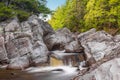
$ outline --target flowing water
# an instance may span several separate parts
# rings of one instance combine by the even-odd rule
[[[54,59],[53,57],[51,60],[51,66],[41,67],[31,67],[25,70],[5,70],[1,69],[0,72],[0,80],[71,80],[76,74],[77,76],[77,68],[69,66],[64,66],[63,65],[62,61]],[[60,66],[61,64],[62,66]]]
[[[60,66],[58,67],[32,67],[27,69],[23,71],[17,70],[0,70],[0,80],[69,80],[73,78],[77,73],[76,68],[72,67],[64,66]]]

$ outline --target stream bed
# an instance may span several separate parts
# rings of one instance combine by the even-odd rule
[[[0,80],[71,80],[76,74],[77,76],[78,71],[77,73],[77,68],[73,67],[64,66],[60,66],[58,67],[32,67],[27,69],[23,71],[17,70],[0,70]]]

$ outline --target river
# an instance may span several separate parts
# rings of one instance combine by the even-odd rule
[[[18,70],[0,70],[0,80],[71,80],[76,74],[77,76],[77,68],[68,66],[59,66],[57,67],[32,67],[22,71]]]

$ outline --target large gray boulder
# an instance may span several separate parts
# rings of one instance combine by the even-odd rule
[[[10,62],[7,67],[7,69],[18,69],[23,70],[28,67],[29,67],[29,60],[27,56],[19,57],[21,56],[17,57],[16,57],[10,60]]]
[[[118,47],[118,44],[117,46],[113,39],[113,36],[112,36],[104,31],[97,31],[96,33],[95,29],[92,29],[84,33],[82,33],[79,35],[78,36],[79,41],[84,49],[85,55],[86,53],[87,61],[90,61],[91,58],[93,58],[92,61],[94,59],[96,61],[101,60],[105,56],[109,54],[110,54],[111,51],[116,47]]]
[[[29,38],[26,37],[22,38],[21,38],[10,40],[6,43],[7,56],[8,54],[9,59],[14,58],[20,56],[24,56],[24,55],[32,53],[32,45]]]
[[[105,63],[104,63],[94,70],[90,72],[85,74],[85,75],[80,76],[74,80],[120,80],[120,76],[119,78],[120,74],[118,73],[120,73],[119,69],[120,69],[119,65],[120,67],[119,61],[120,63],[120,58],[116,58],[114,59],[109,61]]]
[[[47,46],[49,50],[63,50],[65,45],[69,43],[74,40],[72,36],[70,35],[72,34],[67,28],[63,28],[63,29],[57,31],[53,34],[47,35],[48,36],[44,37],[44,41]]]
[[[22,66],[24,68],[29,66],[29,64],[36,64],[43,63],[47,62],[48,58],[48,49],[45,44],[43,38],[50,34],[51,34],[55,33],[51,27],[48,23],[41,20],[36,16],[34,15],[32,15],[28,20],[20,23],[17,18],[9,21],[9,22],[4,25],[1,22],[2,27],[1,27],[3,31],[2,32],[3,36],[4,34],[4,38],[2,37],[1,36],[0,40],[3,40],[0,43],[1,47],[0,52],[0,61],[6,60],[8,59],[10,60],[10,64],[8,65],[8,69],[21,69]]]
[[[33,62],[36,64],[47,62],[48,49],[47,48],[45,44],[43,43],[45,42],[38,41],[37,40],[33,46],[33,53],[31,55]]]

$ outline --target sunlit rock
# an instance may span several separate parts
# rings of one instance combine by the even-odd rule
[[[113,43],[114,45],[113,37],[109,34],[104,31],[97,31],[96,33],[94,29],[91,29],[90,31],[83,33],[78,36],[80,42],[84,49],[84,51],[87,57],[87,59],[89,62],[91,58],[93,58],[97,61],[101,59],[107,54],[110,54],[105,51],[109,51],[107,50],[111,51],[115,46],[116,45],[112,46]]]
[[[102,64],[103,65],[98,66],[98,68],[92,71],[81,76],[80,75],[78,79],[75,80],[120,80],[120,76],[119,78],[120,74],[118,73],[120,73],[119,69],[120,69],[119,65],[120,67],[120,63],[118,62],[120,62],[120,58],[116,58],[114,59]]]

